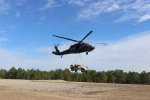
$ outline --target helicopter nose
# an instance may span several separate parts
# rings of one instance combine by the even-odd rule
[[[90,48],[93,50],[96,48],[93,46]]]
[[[90,47],[91,51],[95,49],[95,48],[96,47],[92,46]]]

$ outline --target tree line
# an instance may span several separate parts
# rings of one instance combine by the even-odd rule
[[[0,69],[0,78],[7,79],[17,79],[34,80],[63,80],[67,81],[84,82],[88,82],[105,83],[111,83],[128,84],[150,84],[150,72],[146,72],[144,71],[140,73],[136,72],[130,72],[132,71],[126,72],[125,72],[122,70],[103,71],[99,71],[91,70],[87,71],[87,73],[74,73],[72,72],[68,69],[63,69],[65,70],[59,69],[47,71],[42,71],[38,69],[30,69],[24,70],[26,69],[12,67],[12,68],[8,70],[2,69]]]

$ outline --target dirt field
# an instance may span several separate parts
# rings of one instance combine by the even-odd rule
[[[72,82],[68,82],[60,80],[56,81],[50,80],[40,80],[36,81],[28,80],[12,80],[0,79],[0,100],[150,100],[150,86],[146,85],[130,85],[112,84],[92,83],[88,83]]]

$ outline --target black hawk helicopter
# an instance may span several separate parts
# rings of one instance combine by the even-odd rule
[[[79,40],[70,39],[68,38],[55,35],[52,35],[52,36],[64,39],[76,42],[78,42],[70,46],[70,48],[61,52],[59,50],[57,46],[59,45],[55,45],[55,48],[54,46],[55,50],[56,51],[51,52],[56,55],[60,55],[62,57],[64,55],[69,54],[73,54],[86,52],[86,54],[87,56],[89,51],[90,52],[94,50],[95,48],[95,47],[87,43],[83,42],[93,31],[90,31],[82,40],[78,41]]]

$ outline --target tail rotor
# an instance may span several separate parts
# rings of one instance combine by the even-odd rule
[[[58,55],[60,54],[60,52],[58,48],[59,44],[54,44],[54,48],[55,50],[51,53]]]

